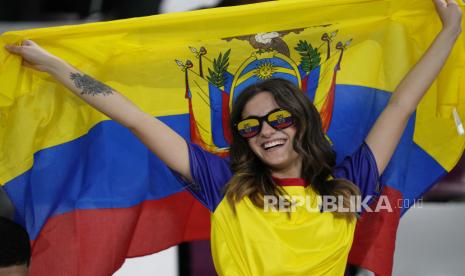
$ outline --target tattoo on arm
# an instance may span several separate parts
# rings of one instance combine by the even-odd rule
[[[104,96],[108,95],[113,94],[112,88],[99,81],[96,80],[87,75],[83,74],[75,73],[71,73],[70,75],[70,79],[74,81],[74,85],[78,88],[82,90],[80,95],[88,95],[95,96],[101,94]]]

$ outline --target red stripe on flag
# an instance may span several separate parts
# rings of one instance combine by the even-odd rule
[[[230,144],[232,143],[232,135],[230,127],[230,119],[229,96],[226,92],[222,91],[222,116],[223,134],[226,141]]]
[[[400,191],[387,186],[384,186],[381,196],[386,196],[392,209],[392,213],[384,209],[379,212],[367,212],[363,213],[360,219],[357,223],[353,244],[349,256],[349,263],[369,270],[373,272],[378,276],[386,276],[392,274],[393,260],[396,236],[401,210],[398,205],[402,200],[402,195]],[[374,210],[378,203],[378,199],[369,206]]]
[[[303,79],[301,81],[301,86],[302,88],[301,87],[302,92],[307,93],[309,76],[310,76],[308,72]]]
[[[163,199],[147,201],[135,206],[127,208],[80,210],[56,216],[48,220],[38,237],[32,244],[33,253],[30,275],[110,275],[122,265],[126,257],[142,256],[154,253],[185,241],[204,239],[209,239],[210,229],[209,212],[187,192],[182,192]]]
[[[322,120],[322,128],[325,133],[328,131],[331,123],[334,108],[335,92],[336,82],[337,70],[334,70],[331,85],[328,94],[326,95],[325,102],[324,102],[320,112],[320,116]]]

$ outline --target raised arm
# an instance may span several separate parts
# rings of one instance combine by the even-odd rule
[[[187,145],[183,138],[174,131],[159,120],[145,113],[125,97],[110,87],[81,72],[61,59],[49,53],[32,41],[26,39],[21,46],[6,45],[6,49],[12,53],[22,56],[24,65],[40,71],[47,72],[78,96],[95,108],[131,130],[146,146],[172,169],[176,171],[189,180],[191,179],[189,167],[188,150]]]
[[[374,124],[367,137],[366,142],[371,149],[375,157],[380,175],[383,172],[390,160],[398,144],[409,118],[416,108],[421,99],[436,78],[448,57],[457,38],[461,32],[461,10],[455,0],[433,0],[436,7],[437,12],[441,19],[443,26],[441,31],[419,61],[410,71],[399,84],[392,96],[388,104]]]

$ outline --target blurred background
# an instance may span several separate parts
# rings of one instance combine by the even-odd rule
[[[465,160],[463,156],[455,169],[448,175],[439,181],[423,198],[420,205],[408,211],[400,222],[397,241],[393,275],[465,275]],[[59,0],[0,0],[0,32],[12,30],[110,20],[206,8],[246,4],[263,1],[257,0],[198,0],[194,1],[184,0]],[[114,274],[118,276],[135,275],[170,275],[203,276],[216,275],[211,258],[209,241],[196,241],[178,246],[150,256],[128,259],[120,270]],[[369,272],[354,269],[353,275],[374,275]]]

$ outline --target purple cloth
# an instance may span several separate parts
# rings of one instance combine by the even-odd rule
[[[358,186],[361,192],[362,199],[368,196],[378,196],[380,192],[381,188],[379,180],[379,174],[375,158],[371,150],[367,144],[363,143],[352,155],[345,157],[345,159],[333,169],[333,176],[336,178],[343,178],[352,182]]]
[[[223,198],[223,189],[224,187],[232,177],[232,173],[228,159],[219,157],[211,153],[204,150],[199,145],[188,143],[189,152],[190,170],[193,181],[190,183],[185,181],[184,184],[189,191],[205,206],[212,212],[214,211]]]
[[[183,181],[186,188],[204,205],[213,213],[224,196],[224,187],[232,177],[232,172],[230,168],[229,159],[219,157],[202,149],[197,145],[188,143],[190,166],[190,170],[193,180],[192,182]],[[333,171],[334,178],[344,178],[356,184],[360,189],[362,193],[362,198],[369,196],[378,196],[381,188],[379,185],[379,176],[375,159],[370,149],[365,142],[351,155],[346,157],[341,164],[337,165]]]

